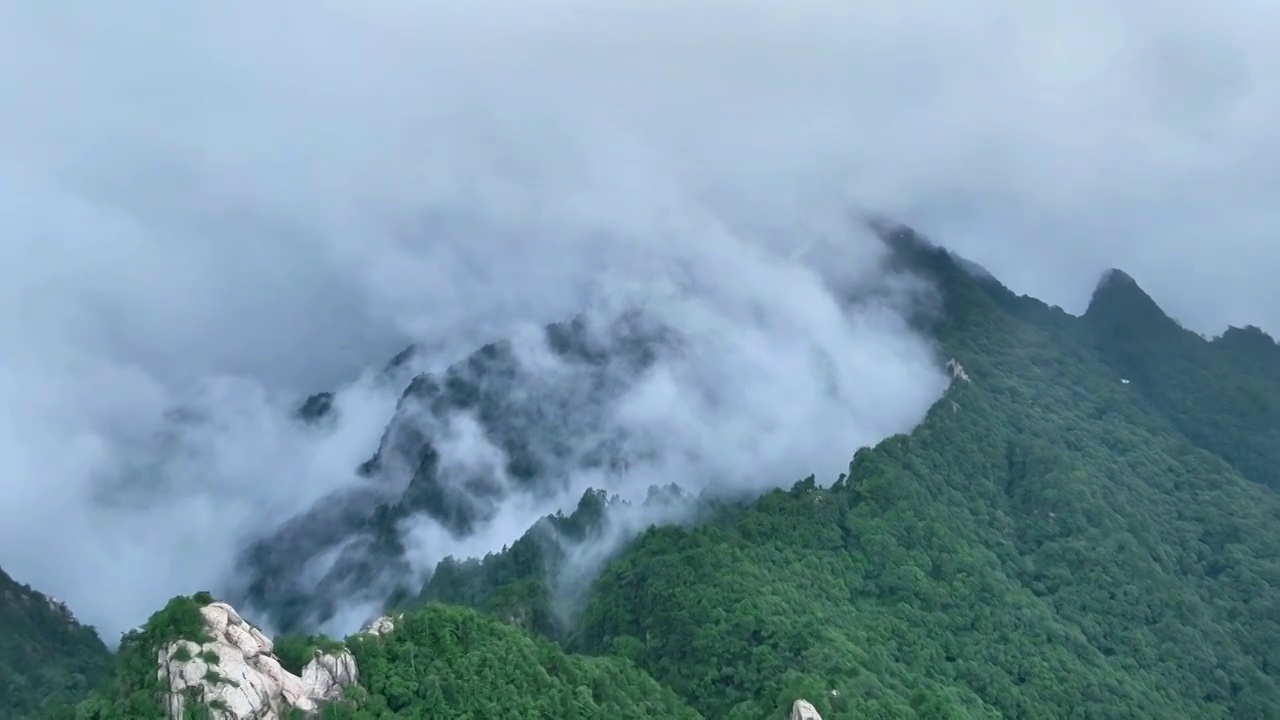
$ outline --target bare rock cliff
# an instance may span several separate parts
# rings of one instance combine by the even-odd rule
[[[384,616],[378,617],[361,630],[361,633],[376,636],[383,636],[395,630],[396,622],[403,618],[403,614],[399,614],[393,617],[391,616]]]
[[[228,603],[214,602],[200,609],[211,641],[201,644],[181,639],[166,645],[158,651],[158,678],[167,687],[166,710],[171,720],[182,720],[187,703],[200,702],[209,706],[218,720],[279,720],[294,708],[309,714],[316,713],[324,702],[341,698],[345,686],[355,684],[359,676],[354,658],[345,651],[329,654],[319,653],[303,668],[301,678],[286,671],[275,656],[273,642],[247,622]]]
[[[800,699],[794,703],[788,720],[822,720],[821,716],[813,705],[806,700]]]

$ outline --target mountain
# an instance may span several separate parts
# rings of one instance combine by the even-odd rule
[[[1231,328],[1212,343],[1185,329],[1170,318],[1123,272],[1112,270],[1099,285],[1083,318],[1092,342],[1101,360],[1133,382],[1134,390],[1192,442],[1220,456],[1246,477],[1280,490],[1280,390],[1280,346],[1258,328]]]
[[[80,624],[62,603],[12,579],[9,575],[0,570],[0,717],[21,720],[55,716],[76,702],[107,675],[111,662],[110,654],[93,629]]]
[[[1269,403],[1280,374],[1274,342],[1256,329],[1231,331],[1211,342],[1179,327],[1124,273],[1107,273],[1082,318],[1013,292],[906,228],[884,227],[899,264],[930,277],[940,296],[940,311],[921,310],[917,322],[937,337],[955,381],[915,431],[857,451],[848,472],[824,487],[812,477],[746,505],[721,509],[698,526],[650,528],[606,567],[573,629],[556,637],[574,652],[626,656],[710,717],[780,718],[795,697],[808,697],[824,717],[1015,718],[1280,718],[1280,508],[1270,439],[1280,427]],[[553,591],[536,567],[518,580],[523,597],[545,602]],[[482,577],[503,565],[498,555],[470,568]],[[446,582],[476,584],[451,569]],[[526,616],[508,604],[499,611],[508,618]]]
[[[963,374],[915,432],[857,452],[847,475],[824,488],[807,481],[699,527],[651,529],[603,573],[570,646],[584,652],[623,652],[712,717],[768,717],[797,694],[809,696],[828,717],[1108,717],[1280,718],[1280,505],[1259,444],[1221,445],[1198,433],[1214,421],[1196,417],[1209,397],[1224,414],[1247,382],[1259,393],[1280,377],[1280,366],[1244,361],[1177,327],[1128,278],[1112,272],[1099,287],[1087,316],[1080,319],[972,274],[947,254],[902,227],[887,235],[907,262],[935,279],[944,311],[931,322],[932,332]],[[1277,429],[1274,416],[1259,411],[1245,437],[1265,437]],[[1165,361],[1187,373],[1184,381],[1154,372]]]
[[[892,253],[891,269],[927,279],[935,297],[915,308],[911,321],[934,339],[952,384],[914,430],[863,448],[851,447],[848,471],[832,478],[809,477],[753,499],[690,497],[678,488],[655,488],[639,507],[593,490],[573,510],[544,518],[522,538],[483,558],[446,559],[429,578],[408,577],[403,520],[423,513],[459,536],[509,500],[562,492],[565,470],[618,463],[626,439],[598,433],[595,411],[646,365],[651,347],[674,340],[640,313],[611,327],[591,327],[585,319],[547,327],[548,346],[575,371],[573,383],[521,376],[513,339],[488,346],[444,373],[413,375],[381,444],[364,468],[367,487],[333,499],[246,551],[243,600],[276,627],[306,632],[342,601],[384,579],[395,581],[390,634],[335,640],[290,634],[274,642],[281,664],[294,667],[340,645],[353,655],[360,677],[322,717],[450,717],[514,717],[897,718],[1280,718],[1280,472],[1276,468],[1280,347],[1259,328],[1232,328],[1212,340],[1185,330],[1120,270],[1106,273],[1081,317],[1011,291],[987,273],[903,226],[876,224]],[[181,598],[188,621],[153,618],[118,655],[112,687],[81,706],[81,717],[117,718],[127,696],[162,714],[159,695],[133,692],[156,678],[156,651],[179,634],[201,632]],[[441,426],[454,408],[469,409],[475,432],[503,450],[504,467],[447,467],[439,461],[458,430]],[[322,393],[300,409],[300,422],[323,423],[336,408]],[[673,505],[687,509],[680,523],[647,524]],[[410,351],[392,362],[391,375],[412,369]]]
[[[608,403],[620,396],[651,362],[658,347],[676,342],[669,332],[639,313],[628,312],[605,327],[596,327],[585,317],[544,327],[542,340],[558,365],[554,372],[532,369],[518,360],[513,341],[490,343],[437,377],[423,372],[410,379],[376,453],[358,469],[368,485],[332,495],[273,535],[248,547],[242,561],[244,585],[234,600],[262,612],[273,626],[288,631],[330,620],[339,604],[364,597],[379,602],[388,585],[411,597],[420,589],[411,585],[402,523],[417,516],[431,519],[456,538],[473,534],[477,523],[491,519],[514,496],[548,499],[562,492],[568,471],[622,466],[624,437],[601,421]],[[439,449],[452,443],[466,442],[469,433],[501,454],[500,466],[445,463]],[[310,397],[298,412],[309,422],[321,422],[332,409],[332,396],[326,393]],[[392,358],[388,372],[404,367],[412,356],[412,347]]]

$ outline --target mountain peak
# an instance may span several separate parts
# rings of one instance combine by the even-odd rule
[[[1107,324],[1121,324],[1133,330],[1147,329],[1177,324],[1164,311],[1149,294],[1144,291],[1133,277],[1120,269],[1112,268],[1103,273],[1092,295],[1084,317],[1095,321],[1102,320]]]
[[[1135,279],[1127,273],[1120,269],[1116,268],[1110,268],[1103,273],[1097,285],[1095,292],[1109,286],[1124,286],[1139,287]]]

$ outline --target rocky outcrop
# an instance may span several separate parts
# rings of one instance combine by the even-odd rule
[[[806,700],[800,699],[794,703],[788,720],[822,720],[821,716],[813,705]]]
[[[158,678],[167,689],[165,708],[170,719],[180,720],[188,703],[199,702],[209,706],[217,720],[279,720],[294,708],[310,715],[317,712],[323,703],[340,698],[343,687],[358,682],[358,671],[354,659],[348,652],[318,653],[303,669],[301,678],[286,671],[275,656],[273,642],[245,620],[229,604],[216,602],[201,608],[205,629],[211,640],[204,643],[180,640],[169,643],[158,650]]]
[[[403,617],[402,613],[394,618],[390,616],[382,616],[374,620],[367,626],[361,630],[362,633],[377,636],[382,636],[392,632],[395,628],[395,622]]]
[[[970,378],[962,364],[956,358],[951,358],[945,365],[945,369],[951,376],[953,380],[959,380],[965,382],[970,382]]]
[[[348,651],[334,654],[319,653],[302,669],[301,680],[308,697],[322,701],[336,700],[342,697],[344,687],[357,684],[359,676],[354,657]]]

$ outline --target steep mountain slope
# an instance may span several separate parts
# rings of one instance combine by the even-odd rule
[[[695,528],[650,529],[605,570],[569,643],[575,650],[629,656],[709,717],[779,718],[794,696],[811,697],[826,717],[954,717],[1275,718],[1280,710],[1280,504],[1264,471],[1253,483],[1232,462],[1260,471],[1268,465],[1247,447],[1236,456],[1188,431],[1200,398],[1217,396],[1225,414],[1231,405],[1219,395],[1243,376],[1274,382],[1278,369],[1267,360],[1275,344],[1253,333],[1250,354],[1200,367],[1220,347],[1179,330],[1186,348],[1161,349],[1159,333],[1122,335],[1149,358],[1186,351],[1178,360],[1201,382],[1194,395],[1177,395],[1177,386],[1145,387],[1148,376],[1116,369],[1116,349],[1099,330],[1103,318],[1131,313],[1147,331],[1162,318],[1137,297],[1110,299],[1103,283],[1087,318],[1076,318],[979,276],[907,230],[885,228],[901,262],[929,274],[940,291],[941,311],[920,314],[955,363],[953,387],[915,432],[858,452],[848,475],[824,490],[811,479]],[[1264,413],[1249,431],[1263,438],[1278,427]]]
[[[390,362],[386,385],[404,389],[379,445],[360,469],[360,478],[246,549],[239,567],[239,587],[227,588],[228,599],[283,631],[321,627],[331,619],[345,629],[386,602],[413,598],[448,548],[469,545],[491,548],[512,541],[535,517],[564,509],[592,486],[626,494],[676,482],[699,492],[714,484],[716,495],[750,496],[773,484],[768,468],[839,468],[845,460],[844,442],[869,441],[912,426],[946,383],[923,336],[908,332],[894,309],[910,292],[895,274],[875,271],[883,252],[871,252],[858,272],[799,272],[801,266],[760,257],[770,269],[754,281],[795,285],[795,296],[769,300],[737,291],[738,282],[680,277],[680,267],[643,288],[640,298],[618,287],[593,298],[580,316],[489,344],[448,368],[430,367],[410,349]],[[297,415],[323,432],[325,423],[340,421],[341,404],[323,392],[304,402]],[[718,452],[726,444],[759,449],[743,455]],[[780,415],[772,397],[782,392],[792,400]],[[799,434],[788,428],[808,423],[811,429]]]
[[[387,638],[346,642],[361,667],[359,688],[324,717],[419,717],[428,706],[442,717],[633,717],[782,718],[804,697],[826,718],[1280,718],[1280,486],[1275,465],[1280,348],[1257,328],[1233,329],[1211,342],[1179,327],[1127,275],[1108,273],[1082,318],[1025,297],[903,227],[879,226],[897,269],[929,278],[937,300],[917,307],[914,322],[935,337],[953,383],[915,431],[851,452],[849,471],[837,478],[810,478],[746,503],[690,497],[674,487],[650,492],[654,507],[682,507],[698,523],[652,527],[620,547],[619,524],[649,517],[599,492],[587,492],[573,513],[546,518],[510,547],[481,559],[447,559],[421,589],[408,580],[396,603],[405,616]],[[511,497],[552,486],[565,468],[610,460],[608,437],[585,456],[557,453],[559,432],[541,408],[568,407],[573,432],[593,426],[585,394],[616,392],[663,334],[650,326],[599,353],[568,323],[547,330],[580,340],[553,346],[599,382],[542,387],[540,396],[511,395],[517,369],[499,342],[436,379],[419,375],[370,464],[367,496],[334,498],[268,545],[251,550],[252,596],[274,619],[315,621],[333,601],[376,578],[403,574],[396,522],[410,512],[426,512],[457,531]],[[494,490],[484,476],[439,469],[431,420],[453,407],[475,408],[482,430],[507,452],[509,484]],[[117,686],[137,689],[156,667],[121,655]],[[324,566],[318,594],[297,580],[289,558]],[[330,408],[321,394],[301,411],[309,422],[323,422]],[[276,643],[285,649],[332,641],[294,637]],[[124,717],[98,703],[99,718]]]
[[[1100,357],[1125,377],[1135,381],[1134,388],[1190,440],[1227,460],[1244,476],[1280,490],[1280,374],[1280,346],[1258,328],[1231,328],[1212,343],[1185,329],[1164,314],[1128,275],[1112,270],[1101,282],[1083,319]]]
[[[529,532],[501,552],[468,559],[445,558],[416,597],[403,600],[405,608],[435,601],[478,608],[546,637],[558,637],[571,630],[574,614],[585,601],[591,583],[621,539],[613,519],[621,514],[633,522],[647,524],[645,510],[660,514],[665,521],[677,516],[670,510],[680,507],[683,519],[693,520],[697,511],[707,512],[713,506],[673,486],[650,488],[644,503],[637,507],[596,489],[587,492],[570,514],[559,513],[542,518]]]
[[[80,624],[61,603],[15,581],[0,570],[0,718],[19,720],[40,717],[56,717],[61,709],[76,701],[106,676],[110,666],[110,654],[93,629]]]
[[[555,371],[533,371],[519,361],[511,340],[489,344],[438,377],[422,372],[409,381],[377,452],[359,469],[368,485],[336,494],[246,551],[243,566],[244,587],[233,599],[263,612],[274,626],[286,631],[328,620],[339,601],[348,603],[365,596],[378,601],[387,586],[397,586],[405,597],[414,595],[400,523],[416,515],[431,518],[456,537],[471,535],[477,523],[491,519],[505,501],[520,495],[546,499],[562,492],[568,472],[620,465],[623,437],[600,420],[609,402],[618,397],[650,362],[658,345],[675,342],[664,330],[640,314],[627,313],[607,327],[593,327],[585,317],[548,326],[542,331],[547,350],[560,365]],[[502,459],[476,466],[445,462],[444,448],[467,442],[490,444]],[[330,410],[331,396],[321,394],[308,399],[299,412],[309,422],[321,422]],[[388,369],[404,367],[413,353],[412,347],[392,360]]]

